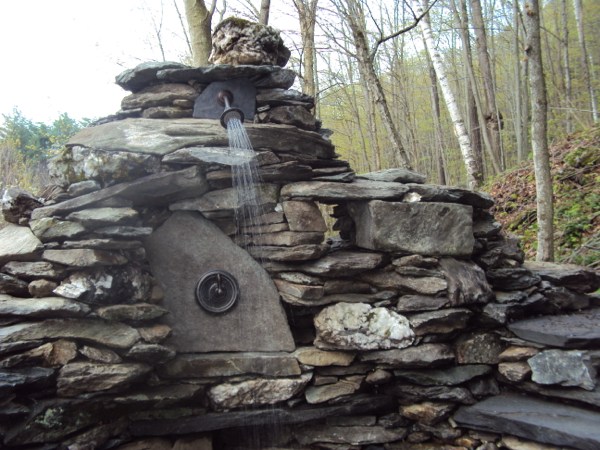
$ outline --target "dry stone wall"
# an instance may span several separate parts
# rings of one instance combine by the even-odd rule
[[[125,98],[120,113],[76,135],[53,163],[54,187],[41,199],[15,188],[3,193],[3,214],[10,224],[0,231],[0,430],[5,448],[132,449],[288,448],[355,449],[524,449],[535,441],[565,448],[599,448],[598,431],[586,434],[547,418],[566,399],[578,407],[564,416],[598,430],[597,366],[600,334],[597,327],[599,274],[579,267],[524,262],[517,242],[503,233],[488,211],[492,204],[490,196],[460,188],[428,185],[421,175],[397,168],[358,176],[339,158],[311,111],[313,100],[290,89],[294,74],[278,67],[255,66],[191,68],[171,63],[151,63],[121,74],[116,82],[133,93]],[[191,233],[177,227],[179,222],[199,224],[201,233],[216,233],[231,242],[245,242],[247,251],[267,272],[278,297],[265,314],[283,317],[266,325],[250,310],[231,324],[209,331],[230,339],[208,351],[187,351],[178,344],[179,321],[168,319],[184,296],[173,298],[151,262],[156,238],[166,228],[181,245],[182,256]],[[190,119],[193,100],[208,82],[238,77],[249,78],[258,88],[256,122],[244,124],[257,153],[263,214],[259,217],[260,229],[238,228],[234,217],[239,204],[231,182],[231,167],[212,162],[215,152],[227,150],[227,134],[215,120]],[[239,337],[245,321],[252,322],[254,332],[284,342],[281,349],[252,351],[251,336]],[[525,425],[501,420],[516,408],[539,420]],[[190,266],[208,241],[181,259]],[[260,294],[262,289],[247,282],[240,290]],[[206,336],[209,325],[184,331]],[[515,392],[534,394],[538,400],[528,403]],[[333,217],[333,232],[327,228],[323,210]]]

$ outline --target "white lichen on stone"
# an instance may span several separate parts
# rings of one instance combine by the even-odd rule
[[[318,347],[327,349],[364,350],[403,348],[412,344],[414,340],[414,334],[406,317],[382,307],[376,307],[363,303],[338,303],[323,310],[315,318],[315,325],[317,336],[314,344]]]

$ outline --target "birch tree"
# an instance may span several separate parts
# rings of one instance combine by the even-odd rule
[[[525,53],[529,63],[530,72],[529,79],[531,106],[531,134],[536,190],[537,221],[538,229],[537,237],[538,245],[536,257],[537,261],[554,261],[553,228],[553,194],[547,138],[547,105],[546,88],[543,70],[540,31],[540,13],[538,0],[526,0],[524,9],[525,13],[525,24],[527,35],[527,42]]]
[[[455,133],[457,137],[465,166],[467,175],[467,182],[470,189],[475,189],[479,187],[482,181],[482,172],[478,169],[475,156],[473,152],[469,136],[461,113],[453,91],[452,90],[443,63],[442,57],[434,42],[433,36],[429,22],[425,20],[421,20],[419,24],[425,48],[430,56],[446,105],[452,121]],[[411,0],[415,16],[423,16],[424,10],[418,0]]]
[[[216,0],[212,0],[211,4],[208,8],[203,0],[185,0],[185,8],[191,42],[193,64],[197,66],[207,65],[212,47],[211,26],[212,18],[216,8]]]
[[[588,60],[588,56],[583,23],[583,9],[581,0],[573,0],[578,36],[581,52],[581,62],[584,82],[590,97],[590,101],[592,116],[594,123],[598,122],[598,109],[595,95],[595,91],[592,84]]]

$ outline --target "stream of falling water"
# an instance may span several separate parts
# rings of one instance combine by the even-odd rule
[[[235,210],[235,216],[238,244],[245,248],[252,243],[252,237],[260,235],[260,217],[264,212],[260,196],[260,190],[261,182],[254,150],[242,122],[237,118],[230,118],[227,123],[227,129],[229,141],[229,151],[231,158],[232,183],[237,199],[238,206]]]

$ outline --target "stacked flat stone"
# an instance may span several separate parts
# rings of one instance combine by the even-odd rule
[[[487,210],[493,205],[489,196],[459,188],[426,184],[423,176],[400,168],[356,176],[347,163],[336,158],[331,142],[310,128],[278,123],[244,124],[255,150],[262,179],[260,229],[237,228],[235,214],[238,207],[229,167],[212,162],[211,155],[228,148],[226,131],[214,120],[130,117],[89,128],[73,137],[51,167],[53,179],[61,193],[55,200],[36,198],[16,189],[5,193],[2,212],[10,224],[0,232],[0,391],[4,394],[1,431],[4,447],[160,449],[260,448],[399,449],[524,449],[533,442],[585,449],[599,446],[595,364],[599,347],[597,296],[591,295],[600,285],[598,273],[578,267],[524,262],[517,242],[504,234]],[[264,314],[234,319],[235,329],[209,330],[211,321],[228,320],[212,316],[204,325],[181,329],[180,294],[162,289],[175,274],[154,270],[172,264],[180,272],[212,244],[242,261],[237,251],[249,252],[269,273],[278,297]],[[311,101],[274,81],[290,75],[270,66],[189,68],[147,63],[119,77],[123,86],[138,93],[160,87],[163,93],[216,80],[246,76],[263,88],[258,98],[283,98],[308,111]],[[233,343],[215,338],[208,350],[191,350],[190,335],[202,349],[216,334],[235,335],[250,326],[268,339],[247,336]],[[184,263],[161,261],[156,249],[171,236]],[[261,289],[242,285],[244,295],[267,296]],[[555,413],[587,426],[584,431],[565,420],[552,422]],[[325,209],[333,216],[335,233],[328,229]],[[247,305],[239,305],[228,314],[237,318]],[[559,403],[565,398],[579,406],[570,410]],[[533,394],[546,400],[532,400],[515,392]],[[286,323],[275,322],[280,309]],[[524,410],[523,422],[512,422]],[[235,241],[249,245],[243,251]]]

